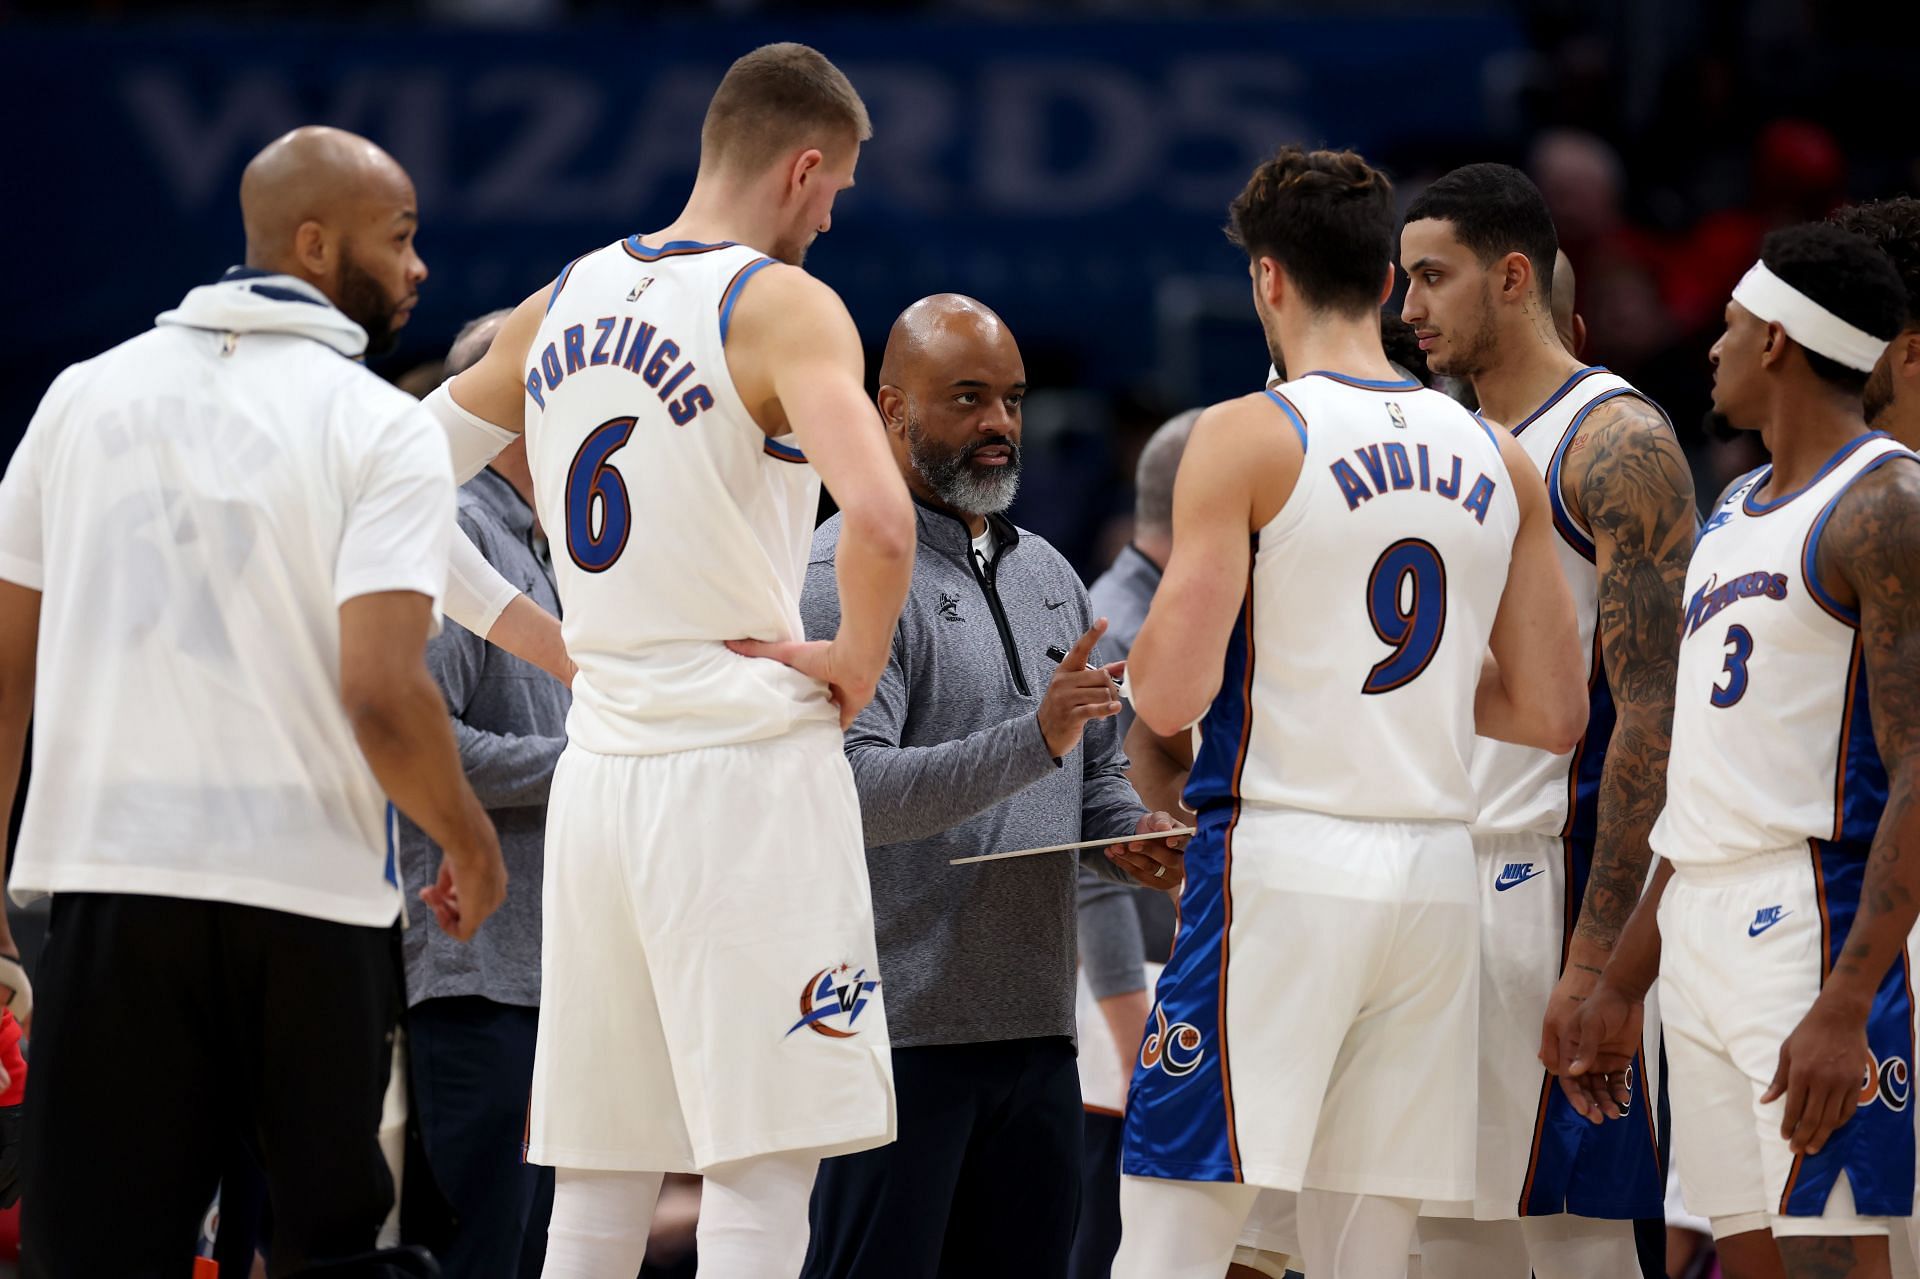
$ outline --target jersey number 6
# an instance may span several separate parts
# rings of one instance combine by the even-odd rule
[[[631,415],[608,420],[592,430],[580,446],[570,466],[566,482],[566,531],[568,551],[575,564],[587,572],[598,573],[609,569],[623,552],[631,527],[631,504],[621,473],[608,462],[608,457],[626,444],[637,420]]]
[[[1368,617],[1378,638],[1394,650],[1371,668],[1362,690],[1365,694],[1387,693],[1408,684],[1425,670],[1439,647],[1444,631],[1447,607],[1445,567],[1437,549],[1421,539],[1404,539],[1389,546],[1375,563],[1367,585]]]

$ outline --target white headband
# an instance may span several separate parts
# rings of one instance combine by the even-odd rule
[[[1870,372],[1890,344],[1848,323],[1772,273],[1764,263],[1757,261],[1733,290],[1732,298],[1761,320],[1781,324],[1789,336],[1804,347],[1856,371]]]

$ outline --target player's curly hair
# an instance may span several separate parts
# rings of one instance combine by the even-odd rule
[[[1898,335],[1906,318],[1908,301],[1905,289],[1890,259],[1869,238],[1829,223],[1808,223],[1777,229],[1764,239],[1759,257],[1773,274],[1842,320],[1875,337],[1888,340]],[[1864,389],[1868,375],[1802,347],[1810,367],[1819,377],[1856,396]]]
[[[1877,245],[1893,264],[1907,291],[1906,328],[1920,328],[1920,199],[1903,197],[1844,207],[1829,218],[1832,224],[1865,237]]]
[[[1366,314],[1376,308],[1394,251],[1394,198],[1390,180],[1353,151],[1308,150],[1290,144],[1256,169],[1243,191],[1231,202],[1226,236],[1254,258],[1270,257],[1276,260],[1310,307],[1350,315]]]

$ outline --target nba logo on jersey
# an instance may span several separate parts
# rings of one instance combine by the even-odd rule
[[[830,1038],[850,1038],[858,1032],[854,1024],[869,1002],[868,996],[879,984],[878,979],[867,979],[865,967],[850,973],[851,965],[843,963],[835,967],[822,969],[808,979],[800,994],[801,1017],[785,1034],[789,1036],[805,1027]]]
[[[1396,402],[1388,401],[1386,407],[1391,423],[1397,429],[1403,431],[1408,429],[1408,422],[1404,412],[1400,405]]]

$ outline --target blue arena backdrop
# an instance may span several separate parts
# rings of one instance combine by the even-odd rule
[[[877,343],[900,307],[926,292],[974,292],[1005,314],[1028,352],[1051,352],[1055,368],[1094,389],[1138,384],[1160,356],[1155,314],[1168,280],[1200,281],[1215,298],[1244,301],[1244,261],[1220,236],[1226,204],[1257,160],[1286,140],[1356,146],[1405,171],[1425,140],[1514,139],[1520,127],[1512,87],[1525,44],[1514,21],[1497,13],[1400,14],[1286,19],[987,23],[931,17],[786,22],[693,20],[520,29],[275,24],[50,26],[13,22],[0,42],[0,117],[12,121],[5,163],[17,182],[5,206],[11,297],[0,371],[0,455],[9,454],[38,396],[60,367],[124,339],[239,256],[238,175],[252,152],[288,127],[318,121],[361,131],[386,145],[414,174],[423,208],[422,252],[434,272],[390,370],[436,356],[462,320],[532,293],[577,252],[670,219],[693,174],[701,112],[730,58],[766,40],[805,39],[842,64],[868,100],[878,133],[808,266],[843,293],[869,342]],[[1244,390],[1266,356],[1250,316],[1178,391],[1216,396]]]

